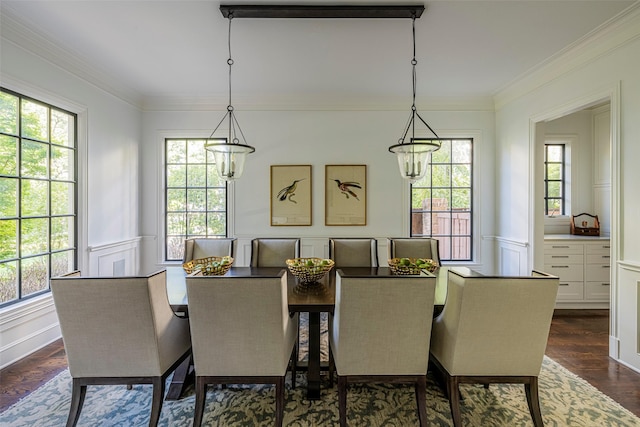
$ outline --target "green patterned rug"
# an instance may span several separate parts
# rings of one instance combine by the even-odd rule
[[[640,426],[640,419],[552,360],[545,358],[540,378],[540,398],[545,426]],[[359,386],[349,387],[348,400],[348,418],[350,426],[410,426],[418,424],[413,388],[408,386],[373,385]],[[273,424],[274,400],[273,386],[230,386],[225,389],[209,389],[203,426],[269,426]],[[148,424],[151,396],[151,386],[141,385],[127,391],[125,386],[99,386],[89,388],[78,426],[144,426]],[[478,386],[462,385],[463,398],[462,407],[464,426],[532,426],[527,406],[523,386],[493,386],[488,389]],[[55,427],[65,425],[71,396],[71,381],[68,371],[63,372],[0,415],[0,425],[8,427]],[[323,383],[322,398],[318,401],[309,401],[305,399],[304,373],[298,376],[298,386],[294,391],[287,386],[284,424],[288,426],[338,426],[337,390]],[[159,426],[191,426],[194,405],[193,390],[189,390],[186,397],[178,401],[164,402]],[[431,378],[428,385],[427,408],[430,426],[451,426],[448,402]]]

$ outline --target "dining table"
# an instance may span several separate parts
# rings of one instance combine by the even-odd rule
[[[333,269],[318,281],[310,284],[299,281],[291,272],[287,271],[288,295],[288,308],[291,315],[298,313],[308,313],[308,356],[306,364],[300,367],[307,370],[307,399],[318,400],[321,394],[321,372],[324,367],[321,362],[321,313],[333,314],[335,303],[335,287],[337,270],[343,276],[348,275],[362,277],[384,276],[401,278],[388,267],[343,267]],[[188,317],[188,298],[186,290],[186,274],[183,268],[178,266],[166,267],[168,300],[176,315]],[[455,267],[441,267],[432,273],[424,269],[420,274],[426,277],[436,277],[436,286],[434,304],[434,312],[441,311],[446,299],[448,270]],[[166,400],[174,400],[180,397],[190,377],[192,361],[188,358],[182,365],[177,368],[167,393]],[[272,275],[286,268],[278,267],[231,267],[226,276],[251,276]],[[467,268],[455,266],[456,270],[461,268],[469,272]]]

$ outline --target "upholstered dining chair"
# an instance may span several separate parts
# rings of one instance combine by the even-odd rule
[[[300,239],[296,238],[257,238],[252,240],[250,267],[286,267],[286,260],[300,257]]]
[[[298,326],[298,315],[289,316],[287,301],[287,273],[283,269],[272,276],[217,277],[194,275],[186,278],[196,383],[195,390],[196,396],[193,425],[199,427],[203,421],[207,384],[275,384],[276,398],[275,425],[282,427],[285,401],[284,386],[288,364],[292,357]],[[295,357],[292,378],[293,383],[295,376]]]
[[[329,256],[335,263],[336,268],[345,267],[378,267],[378,255],[377,240],[373,238],[329,238]]]
[[[388,258],[422,258],[431,259],[439,266],[441,265],[439,253],[439,243],[437,239],[429,238],[387,238],[388,244]]]
[[[559,284],[558,277],[534,271],[532,276],[516,277],[488,277],[466,274],[453,268],[448,271],[447,299],[442,313],[433,320],[430,351],[433,364],[446,380],[446,391],[449,398],[454,427],[462,425],[459,384],[466,383],[484,384],[497,383],[509,383],[524,384],[529,410],[535,426],[543,426],[538,393],[538,379],[545,351]]]
[[[429,357],[429,338],[432,324],[436,279],[432,277],[406,276],[347,276],[340,268],[336,275],[336,290],[334,315],[330,317],[330,346],[338,378],[339,414],[341,427],[347,426],[347,389],[349,383],[378,382],[401,383],[414,383],[420,426],[426,426],[426,379]]]
[[[196,259],[212,257],[234,256],[237,243],[237,239],[233,238],[191,238],[185,240],[183,263]]]
[[[166,272],[162,271],[145,277],[90,277],[70,276],[51,278],[51,290],[60,325],[70,373],[72,378],[72,395],[67,427],[75,426],[79,419],[88,385],[114,385],[153,384],[153,393],[149,426],[157,426],[162,407],[166,379],[182,361],[190,355],[191,345],[188,320],[174,315],[167,298]]]

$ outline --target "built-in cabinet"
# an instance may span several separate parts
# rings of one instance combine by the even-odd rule
[[[592,237],[565,235],[546,235],[544,249],[544,271],[557,276],[561,279],[557,299],[557,308],[608,308],[610,299],[610,273],[611,269],[610,256],[610,241],[608,237]]]

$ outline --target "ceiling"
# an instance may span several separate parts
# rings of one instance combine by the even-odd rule
[[[24,1],[1,0],[3,40],[21,43],[47,59],[142,107],[174,102],[198,105],[214,101],[225,102],[228,95],[228,20],[219,12],[220,1]],[[360,2],[315,2],[307,4],[425,4],[426,10],[416,24],[418,99],[477,99],[490,98],[511,83],[552,59],[616,17],[637,1],[623,0],[545,0],[531,1],[515,0],[483,1],[436,0],[414,1],[387,0]],[[311,102],[326,103],[373,99],[396,99],[408,102],[411,96],[411,19],[272,19],[238,18],[233,20],[231,42],[234,63],[232,76],[234,104],[245,102]],[[266,2],[235,0],[222,4],[261,4]],[[280,1],[273,4],[306,4],[302,1]]]

